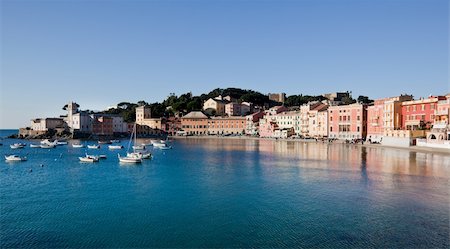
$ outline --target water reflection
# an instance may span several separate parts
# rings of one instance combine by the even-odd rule
[[[359,145],[345,144],[335,144],[292,141],[261,140],[245,139],[188,139],[181,141],[188,145],[194,145],[199,146],[206,151],[213,152],[224,152],[221,158],[206,156],[205,160],[209,160],[216,165],[230,165],[239,160],[251,161],[252,160],[259,160],[260,164],[276,163],[276,166],[298,166],[302,168],[318,168],[340,170],[346,170],[361,171],[361,175],[364,180],[368,182],[368,172],[414,175],[437,177],[448,179],[450,178],[450,155],[433,153],[409,151],[405,149],[401,149],[377,147],[368,147]],[[242,158],[235,158],[235,154],[226,152],[243,151]],[[252,165],[252,163],[243,163],[241,165]]]

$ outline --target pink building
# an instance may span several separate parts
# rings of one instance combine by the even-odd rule
[[[265,118],[261,119],[260,118],[259,127],[259,136],[269,138],[274,136],[275,130],[279,129],[278,128],[278,126],[275,121],[272,121]]]
[[[415,130],[423,128],[426,129],[430,129],[432,125],[435,121],[435,112],[437,108],[437,103],[442,100],[446,100],[446,96],[430,96],[429,98],[403,102],[402,105],[402,121],[403,129],[410,130]]]
[[[366,139],[367,129],[366,125],[367,123],[367,105],[355,103],[355,104],[339,106],[330,106],[328,109],[328,113],[329,121],[328,119],[329,129],[329,137],[333,138],[349,140],[356,139]]]
[[[265,113],[262,111],[260,111],[246,116],[245,130],[245,134],[248,135],[258,135],[259,124],[259,120],[264,117]]]

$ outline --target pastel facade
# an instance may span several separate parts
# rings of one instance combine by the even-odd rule
[[[384,130],[397,130],[401,128],[402,124],[402,102],[412,100],[413,97],[410,95],[401,95],[401,96],[379,99],[374,101],[374,105],[368,107],[367,114],[367,139],[374,142],[381,142],[384,135]]]
[[[213,135],[220,135],[237,134],[241,134],[241,135],[245,133],[245,126],[246,118],[244,117],[211,117],[208,121],[208,134]]]
[[[269,118],[266,117],[259,120],[259,136],[263,138],[270,138],[274,137],[275,130],[279,129],[278,128],[278,125],[273,121]]]
[[[423,128],[430,129],[435,120],[435,113],[437,106],[438,101],[442,100],[446,100],[446,96],[430,96],[429,98],[403,102],[402,105],[402,123],[403,129],[411,130],[415,130]]]
[[[203,110],[207,111],[214,110],[216,115],[224,115],[225,113],[225,106],[226,102],[224,100],[220,100],[211,98],[206,101],[205,102],[203,106]]]
[[[39,118],[31,120],[31,129],[35,131],[47,131],[53,129],[60,128],[64,128],[66,125],[63,119],[61,118]]]
[[[136,115],[137,133],[140,135],[159,135],[165,132],[166,126],[165,128],[165,123],[163,118],[152,118],[151,115],[151,110],[150,106],[141,106],[136,108]]]
[[[237,103],[234,103],[232,102],[225,105],[225,114],[227,114],[229,116],[240,116],[241,114],[241,104]]]
[[[324,104],[319,104],[311,109],[308,113],[308,131],[307,136],[314,138],[321,138],[328,137],[328,105]]]
[[[259,120],[264,117],[265,113],[261,111],[245,116],[246,119],[245,134],[254,136],[259,134]]]
[[[208,132],[208,119],[209,119],[206,115],[199,111],[192,111],[186,115],[181,118],[181,126],[182,130],[186,132],[187,135],[206,135]]]
[[[355,104],[339,106],[329,106],[328,111],[329,137],[332,138],[348,140],[357,139],[365,139],[367,134],[367,105],[363,104],[355,103]]]
[[[275,121],[279,129],[292,129],[294,133],[299,130],[299,126],[300,112],[296,111],[287,111],[289,112],[284,112],[276,114],[271,116],[272,120]],[[291,134],[290,132],[287,134]]]

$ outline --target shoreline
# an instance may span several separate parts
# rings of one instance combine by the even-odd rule
[[[346,144],[345,142],[340,140],[336,140],[330,143],[328,142],[320,142],[313,139],[302,139],[270,138],[251,137],[243,136],[233,136],[235,137],[229,136],[224,137],[212,136],[168,136],[175,140],[180,139],[178,140],[185,139],[217,139],[240,140],[276,141],[297,142],[309,143],[326,144]],[[438,148],[420,147],[416,146],[405,147],[389,146],[378,144],[371,144],[367,142],[363,144],[359,143],[353,144],[349,144],[347,145],[359,146],[368,148],[389,149],[395,149],[408,150],[412,152],[416,152],[436,154],[441,154],[450,155],[450,150],[446,149]]]

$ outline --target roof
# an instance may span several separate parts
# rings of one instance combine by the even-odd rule
[[[191,111],[191,112],[182,117],[182,118],[186,118],[201,119],[206,119],[209,117],[207,116],[202,112],[200,111]]]
[[[323,111],[328,109],[328,105],[322,103],[318,105],[311,109],[311,110],[318,111]]]

